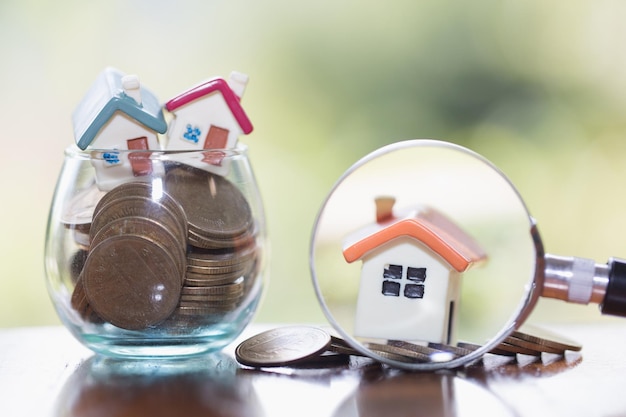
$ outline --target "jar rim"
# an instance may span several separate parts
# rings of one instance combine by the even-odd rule
[[[231,158],[240,155],[246,155],[248,150],[248,146],[242,142],[238,142],[234,148],[227,148],[192,149],[182,150],[160,149],[135,150],[119,149],[112,149],[90,148],[83,150],[79,148],[76,144],[69,145],[64,152],[66,157],[90,159],[102,159],[102,155],[109,152],[115,152],[121,155],[150,155],[150,158],[159,159],[168,159],[173,156],[177,155],[181,156],[197,154],[203,154],[209,152],[221,153],[222,157]]]

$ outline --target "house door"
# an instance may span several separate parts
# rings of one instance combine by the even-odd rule
[[[229,131],[226,129],[211,125],[207,134],[204,144],[203,149],[222,149],[226,148]]]
[[[129,154],[129,159],[134,177],[135,176],[142,176],[152,174],[152,163],[150,159],[150,152],[133,152]],[[127,140],[127,146],[129,150],[147,150],[149,149],[147,137],[141,137]]]

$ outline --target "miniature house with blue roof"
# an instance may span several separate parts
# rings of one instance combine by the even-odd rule
[[[248,75],[232,71],[227,82],[222,78],[213,78],[187,90],[165,103],[165,109],[173,115],[168,131],[166,149],[177,150],[205,150],[207,151],[186,156],[192,159],[185,162],[203,169],[222,175],[228,171],[226,164],[222,164],[224,156],[224,150],[235,148],[240,135],[252,133],[253,127],[246,113],[242,107],[240,101],[248,81]]]
[[[128,151],[159,149],[158,134],[166,133],[167,127],[160,104],[155,96],[148,90],[142,87],[137,76],[125,74],[115,68],[106,68],[97,78],[77,107],[73,115],[73,122],[76,144],[81,149],[101,150],[101,158],[93,158],[98,186],[101,190],[109,190],[123,182],[148,176],[163,167],[154,166],[149,157],[149,153]]]

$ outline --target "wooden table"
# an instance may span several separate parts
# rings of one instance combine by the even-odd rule
[[[517,361],[489,360],[480,365],[466,367],[455,372],[415,373],[396,371],[365,360],[352,360],[350,364],[319,368],[280,368],[269,370],[255,370],[239,366],[233,358],[233,349],[239,341],[268,327],[254,324],[235,342],[221,353],[183,361],[119,361],[96,356],[81,345],[62,327],[0,329],[0,417],[35,416],[222,416],[470,416],[474,415],[515,416],[626,416],[626,321],[583,325],[548,326],[560,334],[583,344],[583,351],[579,353],[568,352],[565,357],[544,356],[540,362],[519,355]]]

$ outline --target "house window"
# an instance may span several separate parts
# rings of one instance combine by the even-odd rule
[[[402,271],[403,267],[400,265],[386,265],[386,268],[384,269],[383,278],[400,279],[402,278]]]
[[[140,176],[152,174],[152,163],[149,152],[133,152],[128,155],[134,176]],[[145,150],[149,149],[147,137],[139,137],[139,138],[127,140],[127,146],[129,150]]]
[[[385,296],[392,296],[399,297],[401,293],[404,297],[414,299],[419,299],[424,298],[426,274],[426,268],[406,267],[406,277],[403,276],[403,266],[390,264],[385,266],[383,273],[382,294]]]
[[[203,149],[222,149],[226,148],[229,130],[225,129],[212,125],[209,130],[204,143]]]
[[[383,286],[382,291],[383,295],[388,296],[396,296],[396,297],[400,295],[400,287],[401,287],[400,283],[387,280],[383,282]]]
[[[200,136],[202,132],[198,126],[192,126],[191,124],[187,124],[183,133],[183,140],[190,142],[194,144],[198,144]]]

